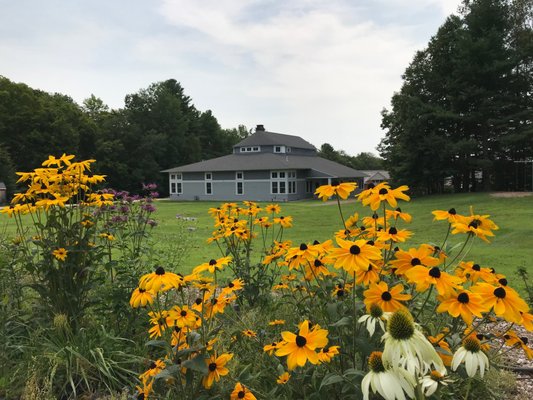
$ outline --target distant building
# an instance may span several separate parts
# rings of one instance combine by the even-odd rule
[[[0,182],[0,204],[5,204],[7,200],[7,190],[6,186],[4,182]]]
[[[266,131],[263,125],[257,125],[255,133],[246,138],[234,146],[232,154],[208,160],[168,169],[161,172],[168,173],[170,198],[174,200],[206,200],[229,201],[249,200],[258,201],[289,201],[308,198],[312,198],[317,187],[326,184],[334,184],[344,181],[355,181],[361,187],[366,174],[332,161],[319,157],[314,146],[300,137]]]
[[[366,175],[364,178],[364,189],[368,188],[370,184],[376,185],[381,182],[388,181],[390,180],[390,176],[388,171],[382,170],[362,170],[361,172],[365,173]]]

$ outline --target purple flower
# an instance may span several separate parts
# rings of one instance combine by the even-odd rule
[[[155,212],[156,210],[156,209],[153,205],[149,204],[143,204],[141,207],[141,209],[148,212],[149,213]]]
[[[152,227],[158,226],[156,225],[159,223],[156,223],[158,222],[152,219],[148,219],[147,224]]]

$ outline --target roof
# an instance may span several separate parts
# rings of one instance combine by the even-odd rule
[[[283,169],[308,170],[312,170],[315,176],[327,176],[335,178],[364,177],[368,175],[363,172],[350,168],[338,163],[316,156],[293,155],[266,153],[253,153],[251,154],[233,154],[165,170],[160,172],[203,172],[226,171],[276,170]]]
[[[385,170],[365,170],[361,171],[363,172],[367,175],[368,175],[364,180],[365,182],[369,181],[380,180],[389,180],[390,178],[389,172]]]
[[[258,130],[254,133],[235,145],[234,147],[252,146],[271,145],[282,145],[297,148],[316,150],[315,146],[298,136],[270,132]]]

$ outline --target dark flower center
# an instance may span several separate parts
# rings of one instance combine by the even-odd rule
[[[300,248],[301,251],[304,251],[308,249],[307,245],[304,243],[302,243],[299,248]]]
[[[341,289],[337,291],[337,296],[340,297],[344,296],[344,291],[345,290]]]
[[[379,190],[379,194],[382,195],[386,195],[388,192],[389,191],[385,188],[383,188]]]
[[[504,288],[503,287],[499,287],[495,289],[493,293],[495,296],[502,299],[506,297],[506,292]]]
[[[390,234],[394,235],[398,233],[397,229],[395,227],[391,227],[389,230],[389,234]]]
[[[372,219],[378,219],[379,217],[379,216],[375,211],[372,216]]]
[[[233,288],[235,285],[234,286],[233,282],[230,282],[228,285],[229,288]]]
[[[452,215],[456,215],[457,213],[455,209],[456,208],[453,208],[449,209],[448,213]]]
[[[237,396],[240,400],[241,399],[245,397],[245,391],[239,391]]]
[[[497,281],[501,284],[499,285],[506,286],[508,285],[508,283],[507,279],[503,278],[502,278]]]
[[[159,266],[155,271],[155,274],[158,275],[164,275],[165,273],[165,271],[163,267]]]
[[[203,303],[201,302],[203,302],[201,298],[197,298],[195,301],[196,304],[199,305]]]
[[[145,289],[139,288],[139,293],[144,293],[147,291]]]
[[[415,257],[411,261],[411,265],[414,266],[421,265],[421,263],[420,259]]]
[[[372,240],[368,240],[370,241],[367,241],[367,244],[371,246],[374,246],[375,244],[376,243]]]
[[[467,304],[469,301],[469,297],[467,293],[463,292],[459,294],[457,298],[458,301],[463,304]]]
[[[321,243],[317,240],[314,240],[313,245],[317,245]]]
[[[482,334],[477,334],[476,336],[479,341],[480,339],[480,341],[484,339],[484,335]]]
[[[479,264],[474,264],[472,267],[473,270],[476,271],[480,271],[481,268]]]
[[[400,213],[402,212],[401,208],[397,207],[399,208],[396,208],[396,211]]]
[[[391,296],[390,292],[386,291],[381,294],[381,299],[385,301],[390,301],[392,298],[392,294]]]
[[[150,366],[150,369],[155,369],[157,365],[153,362],[152,362]]]
[[[526,346],[528,343],[529,339],[526,337],[520,337],[520,339]]]
[[[216,265],[217,263],[218,262],[214,259],[212,259],[209,261],[209,265]]]
[[[215,363],[210,363],[208,367],[209,371],[213,372],[214,371],[217,369],[217,364]]]
[[[187,315],[187,311],[183,310],[180,312],[180,314],[183,318],[184,317]]]
[[[429,271],[429,275],[434,278],[440,278],[441,274],[441,272],[439,268],[438,267],[434,267]]]
[[[319,259],[315,259],[314,261],[314,265],[315,267],[319,267],[323,265],[323,264]]]
[[[349,250],[352,255],[356,255],[360,254],[361,251],[359,246],[355,245],[352,245]]]
[[[306,345],[307,341],[305,337],[298,335],[297,336],[295,341],[298,347],[304,347]]]
[[[480,221],[476,219],[475,219],[469,223],[468,227],[474,228],[475,229],[479,227],[480,223]]]

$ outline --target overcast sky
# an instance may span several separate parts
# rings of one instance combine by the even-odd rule
[[[146,87],[155,82],[173,78],[180,82],[199,111],[211,109],[223,128],[231,128],[243,123],[249,128],[261,123],[270,131],[301,136],[318,147],[326,142],[353,155],[363,151],[377,152],[375,148],[384,134],[380,127],[380,111],[389,105],[392,94],[400,88],[402,74],[417,50],[423,48],[449,14],[456,13],[460,0],[127,0],[0,0],[0,75],[42,90],[67,94],[79,103],[93,93],[112,108],[123,108],[125,95]]]

